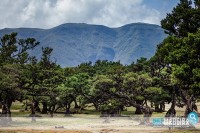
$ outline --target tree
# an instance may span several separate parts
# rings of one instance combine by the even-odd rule
[[[172,36],[170,36],[166,39],[163,42],[159,48],[157,52],[162,54],[162,56],[165,62],[171,66],[172,72],[171,77],[172,75],[172,81],[175,87],[174,88],[177,95],[181,97],[183,102],[186,106],[185,116],[196,108],[195,102],[195,98],[199,96],[199,80],[200,82],[198,74],[199,76],[200,60],[199,62],[200,54],[200,49],[199,45],[200,41],[199,42],[200,34],[199,30],[197,33],[189,33],[187,37],[179,38]]]
[[[7,34],[2,37],[1,39],[0,46],[0,64],[1,66],[6,63],[12,63],[10,64],[17,63],[25,63],[28,58],[27,59],[28,55],[27,50],[32,49],[38,45],[39,45],[39,41],[38,43],[34,38],[20,39],[18,41],[17,37],[17,33],[10,33],[12,34]]]
[[[145,94],[146,94],[145,90],[150,87],[152,86],[152,81],[151,77],[147,74],[143,74],[139,75],[135,73],[131,72],[130,72],[126,74],[125,73],[123,84],[123,88],[121,88],[120,92],[119,90],[120,94],[121,94],[125,96],[126,94],[128,104],[134,107],[136,107],[136,114],[141,114],[144,112],[142,111],[146,112],[145,111],[143,108],[143,106],[147,106],[145,107],[149,108],[146,102],[147,98]]]
[[[72,101],[73,103],[74,97],[74,92],[73,88],[69,88],[67,87],[63,84],[61,85],[59,85],[57,89],[59,93],[58,98],[58,106],[56,110],[59,110],[57,109],[65,107],[65,114],[67,115],[71,113],[70,111],[71,105]]]
[[[79,66],[74,69],[76,69],[76,73],[86,73],[90,76],[93,76],[95,73],[94,67],[92,66],[92,62],[87,62],[89,63],[82,63],[79,65],[77,65]]]
[[[20,99],[21,93],[20,94],[20,89],[18,85],[19,73],[17,66],[12,64],[7,64],[0,68],[0,98],[2,106],[3,106],[2,111],[2,116],[9,117],[11,117],[11,113],[10,109],[13,101],[17,100],[15,99]]]
[[[101,111],[102,116],[107,115],[105,116],[112,114],[112,116],[120,115],[121,111],[121,106],[123,106],[121,101],[116,96],[115,98],[116,88],[114,86],[114,82],[109,76],[105,75],[99,75],[95,77],[94,82],[93,89],[92,87],[91,94],[91,101],[94,105],[96,109],[96,110]]]
[[[56,64],[56,62],[51,60],[51,55],[53,51],[53,49],[49,47],[45,47],[47,48],[42,48],[42,57],[39,63],[38,64],[40,68],[40,72],[41,74],[39,87],[41,92],[44,96],[50,97],[49,101],[52,106],[52,108],[50,111],[50,112],[52,116],[55,109],[55,105],[56,101],[52,100],[51,99],[57,99],[55,98],[59,95],[56,93],[59,93],[57,89],[56,88],[65,81],[65,79],[63,75],[63,71],[60,67],[60,66]],[[47,113],[47,109],[45,108],[47,103],[45,102],[48,102],[44,99],[42,102],[43,106],[43,113]]]
[[[51,116],[53,116],[53,112],[55,111],[56,102],[55,100],[58,94],[58,92],[56,89],[62,82],[64,78],[63,77],[63,73],[59,66],[54,63],[56,62],[51,61],[51,54],[53,50],[53,49],[48,47],[46,48],[42,48],[42,53],[43,53],[40,61],[38,61],[35,57],[31,58],[30,62],[26,65],[23,67],[25,67],[23,73],[23,81],[24,83],[22,87],[25,91],[25,95],[29,96],[29,98],[31,102],[31,116],[35,116],[36,111],[44,113],[47,113],[47,103],[49,103],[50,108],[49,106]],[[40,101],[42,103],[43,107],[42,111],[40,110],[39,105]]]
[[[79,74],[75,74],[66,78],[66,80],[64,84],[65,89],[70,88],[71,92],[70,99],[74,99],[72,100],[75,104],[75,108],[81,108],[79,109],[83,108],[80,106],[85,106],[81,104],[84,96],[85,99],[89,93],[90,85],[90,78],[88,74],[86,73],[77,73]],[[79,101],[79,106],[78,104]]]
[[[170,65],[163,59],[165,58],[164,56],[166,52],[166,50],[164,49],[162,49],[162,44],[160,44],[158,47],[158,49],[160,49],[159,53],[158,50],[155,55],[149,60],[150,76],[152,77],[153,81],[152,85],[157,88],[158,88],[162,89],[159,91],[162,92],[158,95],[153,95],[156,97],[153,97],[151,101],[152,101],[155,107],[155,111],[161,112],[165,110],[164,105],[165,107],[165,102],[171,103],[170,102],[172,101],[174,94],[173,95],[173,96],[170,94],[175,93],[173,90],[173,85],[171,81],[171,77],[172,71]],[[160,104],[160,109],[159,107]]]
[[[185,116],[196,108],[195,99],[199,94],[198,90],[200,86],[196,83],[200,80],[195,76],[199,71],[199,48],[198,44],[199,36],[199,32],[198,30],[200,26],[199,20],[200,20],[199,14],[200,12],[200,4],[199,0],[180,0],[180,3],[175,7],[171,13],[167,14],[166,18],[161,21],[162,28],[164,28],[166,33],[170,35],[159,45],[157,51],[155,55],[151,60],[151,75],[155,77],[161,78],[162,76],[161,71],[165,69],[168,75],[164,76],[168,84],[168,89],[166,88],[167,86],[160,82],[162,88],[172,94],[171,98],[172,104],[171,108],[168,110],[167,115],[175,115],[175,105],[180,106],[186,105]]]
[[[17,99],[21,99],[18,97],[22,97],[19,95],[21,92],[21,74],[23,67],[23,65],[28,62],[27,61],[29,56],[27,52],[27,50],[33,49],[35,47],[40,43],[33,38],[21,39],[17,40],[17,33],[10,33],[12,34],[8,34],[4,35],[1,39],[0,46],[0,70],[1,76],[0,81],[1,83],[0,88],[1,102],[4,107],[3,106],[2,114],[6,115],[11,116],[11,113],[10,108],[13,101]]]
[[[121,62],[117,61],[119,62],[115,62],[104,60],[100,61],[102,60],[99,60],[95,62],[94,66],[93,66],[96,72],[96,74],[102,75],[111,74],[115,73],[117,69],[118,72],[119,71],[123,70],[123,65],[119,63]]]
[[[166,18],[165,18],[161,21],[161,25],[163,29],[164,28],[166,33],[170,35],[174,35],[180,37],[186,37],[188,33],[195,33],[198,29],[200,26],[200,22],[199,24],[200,19],[199,15],[200,11],[199,0],[194,0],[194,2],[191,1],[193,0],[180,0],[180,3],[174,8],[172,12],[167,14]],[[192,4],[193,2],[194,6],[193,8]]]
[[[141,57],[139,60],[138,58],[136,64],[133,62],[132,64],[128,66],[129,70],[129,71],[137,73],[146,73],[150,71],[148,59],[147,61],[147,58]]]

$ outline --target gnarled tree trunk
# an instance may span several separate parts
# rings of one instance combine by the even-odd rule
[[[53,114],[55,110],[55,106],[57,105],[52,105],[52,107],[50,111],[51,118],[52,116],[53,118]]]
[[[75,107],[74,106],[75,109],[79,108],[76,98],[74,99]]]
[[[33,99],[32,102],[30,106],[31,106],[31,113],[32,121],[30,122],[36,122],[35,114],[34,101]]]
[[[7,100],[2,102],[2,115],[0,116],[4,117],[4,120],[5,124],[6,124],[12,121],[11,116],[11,110],[10,110],[12,103],[12,99],[7,99]]]
[[[193,94],[188,100],[186,97],[185,101],[186,99],[186,106],[185,113],[184,114],[186,118],[190,112],[194,111],[198,112],[197,105],[195,104],[195,100]]]
[[[175,92],[173,92],[172,97],[172,102],[171,106],[167,112],[165,116],[166,117],[175,117],[176,116],[176,112],[175,108],[176,102],[175,97],[176,99]]]
[[[39,107],[39,102],[36,100],[34,100],[34,108],[36,112],[41,112],[40,108]]]
[[[44,101],[42,103],[43,106],[41,114],[42,113],[43,114],[47,114],[47,103],[48,102]]]
[[[70,114],[70,107],[71,107],[70,103],[67,103],[65,106],[66,110],[65,113],[66,115]]]
[[[143,114],[142,109],[140,106],[136,106],[136,109],[135,114]],[[136,104],[142,105],[143,103],[143,101],[136,101]]]

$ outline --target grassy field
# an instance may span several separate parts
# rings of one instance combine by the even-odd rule
[[[12,112],[12,116],[28,116],[30,113],[30,111],[25,111],[24,109],[25,107],[23,103],[19,102],[14,102],[11,107]],[[92,115],[100,115],[100,112],[96,111],[94,107],[92,106],[90,106],[81,111],[81,114]],[[127,115],[131,116],[134,115],[135,109],[134,107],[128,107],[127,106],[126,111],[122,111],[122,115]],[[180,108],[176,107],[176,111],[177,115],[181,115],[180,116],[184,114],[184,108]],[[166,112],[160,113],[155,112],[154,111],[153,116],[157,117],[164,116]],[[166,110],[168,110],[170,106],[170,104],[166,104]],[[198,105],[198,108],[200,111],[200,102],[196,104]],[[74,112],[73,106],[72,104],[71,111]],[[62,109],[57,112],[64,112],[64,108],[62,111]],[[60,115],[58,114],[63,114],[61,113],[57,113],[58,117]],[[41,108],[42,108],[41,104],[40,107]],[[45,114],[44,116],[46,116]]]

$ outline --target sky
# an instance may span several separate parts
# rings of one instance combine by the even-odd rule
[[[126,24],[140,22],[160,25],[161,19],[165,18],[166,14],[172,11],[173,7],[175,7],[180,0],[1,0],[0,9],[0,29],[7,28],[17,28],[21,27],[34,28],[41,28],[45,29],[54,27],[64,23],[84,23],[91,24],[104,25],[110,27],[118,27],[122,26]]]

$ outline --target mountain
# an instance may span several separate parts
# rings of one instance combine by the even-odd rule
[[[0,30],[0,36],[1,38],[4,34],[8,34],[12,32],[17,32],[19,38],[25,38],[32,37],[39,41],[40,45],[36,47],[33,51],[30,51],[30,54],[35,55],[39,58],[41,55],[41,47],[46,47],[48,46],[54,48],[52,55],[53,59],[59,64],[64,67],[67,66],[76,66],[81,63],[90,61],[94,62],[100,59],[100,60],[119,61],[123,64],[129,64],[135,61],[141,57],[149,58],[153,56],[156,50],[156,46],[166,37],[163,30],[160,26],[156,25],[141,23],[135,23],[122,26],[123,27],[111,28],[100,25],[92,25],[81,23],[66,23],[50,29],[23,28],[7,28]]]

